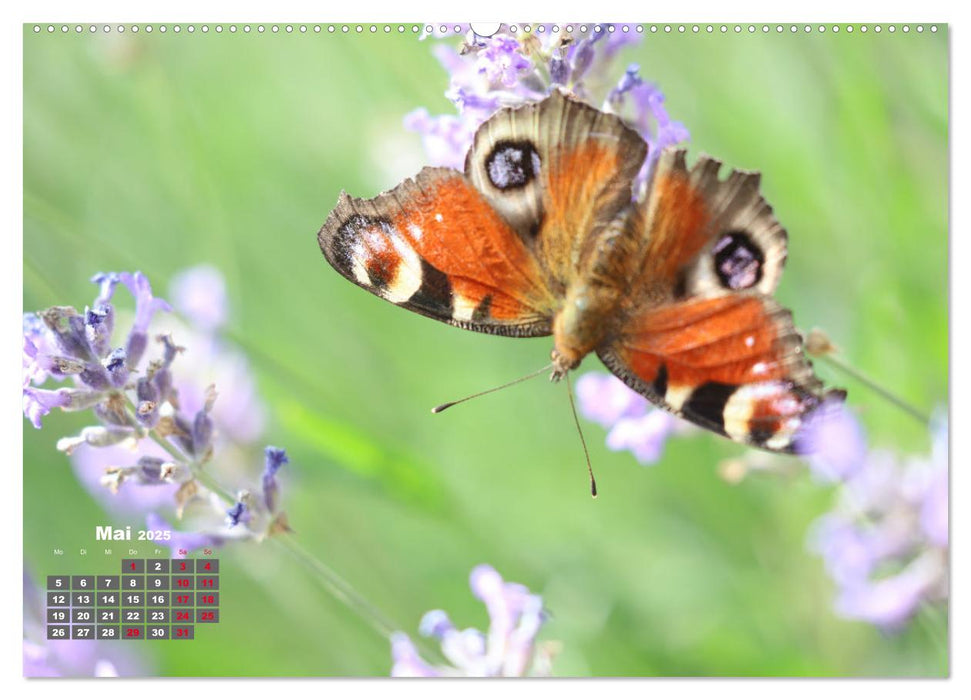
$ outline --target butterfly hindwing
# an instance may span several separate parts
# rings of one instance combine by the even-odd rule
[[[549,334],[554,303],[534,256],[508,224],[461,173],[443,168],[424,168],[416,177],[371,200],[351,198],[344,193],[317,236],[325,257],[344,277],[388,301],[444,322],[477,331],[502,335],[533,336]]]
[[[597,351],[604,364],[628,385],[654,403],[698,425],[744,443],[778,451],[793,451],[804,419],[825,399],[841,397],[841,391],[826,392],[801,351],[801,338],[792,325],[791,314],[765,295],[747,293],[680,301],[653,308],[628,321],[622,336]]]
[[[760,193],[759,173],[734,170],[724,179],[719,178],[721,162],[706,156],[699,157],[692,168],[687,168],[684,150],[669,148],[662,152],[651,180],[643,211],[646,223],[643,265],[632,281],[632,291],[648,292],[639,298],[652,299],[661,294],[673,298],[689,298],[699,295],[739,292],[749,290],[771,296],[777,285],[787,256],[787,234]]]

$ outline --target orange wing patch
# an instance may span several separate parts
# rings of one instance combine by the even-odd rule
[[[839,392],[826,393],[801,351],[801,339],[792,326],[790,314],[768,298],[748,293],[671,304],[644,311],[625,326],[624,335],[597,351],[604,363],[632,388],[663,407],[699,425],[740,441],[777,451],[792,451],[799,428],[805,419],[827,396],[838,396]]]
[[[549,335],[553,302],[537,262],[516,233],[460,173],[443,169],[426,168],[413,180],[408,180],[389,192],[367,201],[343,195],[318,235],[318,243],[330,263],[349,280],[391,302],[451,324],[487,333],[524,336]]]
[[[652,185],[652,204],[648,214],[650,227],[644,267],[640,277],[653,286],[659,285],[673,286],[681,269],[695,259],[710,239],[707,227],[710,218],[703,194],[691,185],[686,173],[678,171],[657,174]]]
[[[415,251],[431,265],[447,274],[452,288],[454,317],[470,322],[476,309],[481,307],[488,297],[489,317],[501,321],[513,321],[539,306],[552,307],[552,301],[543,286],[541,272],[535,260],[515,233],[463,176],[456,173],[448,177],[437,177],[430,181],[418,177],[419,190],[404,205],[393,221],[396,228],[401,231]]]

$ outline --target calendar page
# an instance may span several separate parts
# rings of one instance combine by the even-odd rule
[[[23,676],[28,677],[944,677],[949,675],[948,367],[949,31],[947,23],[494,23],[94,22],[23,24]]]

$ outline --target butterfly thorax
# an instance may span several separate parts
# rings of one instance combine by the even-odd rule
[[[564,305],[554,319],[553,329],[554,337],[554,348],[551,355],[554,365],[554,379],[562,378],[568,371],[576,368],[584,357],[603,343],[609,329],[608,321],[613,317],[620,298],[618,289],[582,282],[571,287],[567,294]]]
[[[554,349],[552,355],[554,366],[554,379],[560,378],[568,371],[578,366],[582,358],[603,344],[617,318],[631,271],[636,259],[635,242],[629,230],[634,221],[629,210],[623,212],[597,234],[590,236],[588,244],[581,253],[574,279],[568,284],[562,305],[556,314],[553,321]]]

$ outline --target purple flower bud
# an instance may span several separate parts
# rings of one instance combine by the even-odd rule
[[[127,355],[126,351],[122,348],[116,348],[109,353],[102,363],[104,368],[107,372],[111,384],[115,387],[123,387],[128,378],[129,372],[126,361]]]
[[[25,416],[30,419],[35,428],[39,429],[42,427],[41,418],[55,408],[65,408],[70,405],[70,397],[67,393],[67,389],[47,390],[30,387],[24,387],[23,392],[23,408]]]
[[[127,365],[130,370],[135,370],[147,346],[148,337],[146,333],[136,331],[133,328],[128,337],[125,348]]]
[[[72,411],[83,410],[96,404],[104,395],[100,392],[81,389],[62,388],[54,390],[47,390],[31,387],[23,387],[23,408],[25,416],[30,419],[35,428],[41,429],[42,425],[40,419],[55,408],[60,408],[65,411]]]
[[[136,412],[136,416],[140,423],[148,427],[153,427],[158,423],[160,402],[157,389],[153,383],[146,377],[142,377],[137,381],[136,388],[136,394],[138,401]]]
[[[199,455],[203,455],[210,446],[213,432],[213,422],[209,415],[208,410],[201,410],[196,413],[193,424],[192,438],[194,451]]]
[[[123,405],[117,402],[107,401],[103,401],[94,406],[94,412],[100,421],[108,425],[127,427],[129,426],[128,418],[123,409]]]
[[[71,307],[52,307],[41,313],[44,321],[56,340],[57,344],[63,353],[70,357],[86,361],[95,359],[86,338],[84,319]]]
[[[101,391],[110,389],[112,385],[108,374],[100,362],[87,363],[78,375],[78,377],[83,383],[92,388]]]
[[[71,455],[79,446],[86,444],[95,447],[105,447],[114,445],[134,435],[134,431],[128,427],[107,427],[100,425],[84,427],[78,436],[61,438],[57,443],[57,449]]]
[[[949,514],[948,471],[945,463],[944,468],[936,469],[921,503],[920,510],[920,522],[922,530],[930,542],[939,547],[949,547]]]
[[[155,384],[159,396],[161,401],[171,400],[173,395],[174,388],[171,370],[165,367],[160,367],[154,374],[151,381]]]
[[[159,337],[160,342],[162,342],[164,346],[163,355],[163,366],[167,368],[170,367],[173,361],[178,354],[184,351],[183,347],[175,345],[170,334],[166,334]]]
[[[569,78],[569,68],[562,55],[562,51],[556,50],[551,57],[549,67],[550,78],[552,86],[561,86],[566,85]]]
[[[276,511],[277,500],[279,488],[275,476],[278,470],[285,464],[289,463],[289,459],[286,454],[284,449],[271,446],[267,446],[265,450],[265,467],[262,478],[262,489],[264,498],[264,502],[268,510],[272,513]]]
[[[98,273],[92,277],[90,281],[100,286],[99,295],[95,301],[95,305],[106,304],[112,299],[115,287],[121,281],[120,276],[116,273]]]
[[[406,634],[399,632],[395,632],[390,636],[393,666],[391,672],[392,677],[439,677],[443,674],[422,660],[415,646]]]
[[[157,311],[171,311],[170,305],[162,299],[154,297],[148,279],[140,272],[131,273],[123,272],[117,276],[125,285],[135,299],[136,305],[135,319],[132,326],[126,346],[129,368],[134,369],[138,364],[147,345],[147,330],[153,316]]]
[[[242,501],[237,501],[227,512],[228,523],[231,528],[242,523],[248,522],[250,518],[249,510]]]
[[[79,360],[58,355],[36,355],[36,366],[53,375],[58,376],[78,375],[84,371],[87,365],[83,362]]]
[[[113,308],[110,304],[99,304],[92,308],[85,308],[85,331],[88,342],[97,356],[102,357],[110,350],[110,339],[113,328],[114,315]]]
[[[162,459],[150,456],[143,456],[137,460],[140,482],[146,484],[162,484],[162,469],[164,462]]]
[[[931,421],[932,450],[928,468],[930,472],[920,505],[920,520],[922,529],[930,542],[939,547],[949,547],[949,439],[948,417],[944,409],[939,409]]]
[[[616,105],[621,102],[625,94],[630,92],[636,87],[641,86],[643,82],[642,78],[638,75],[639,67],[637,64],[631,64],[626,71],[618,83],[616,87],[611,90],[607,98],[609,103]]]
[[[24,313],[23,318],[23,379],[24,383],[42,384],[47,378],[49,374],[60,374],[51,358],[59,352],[56,341],[39,314],[35,313]]]
[[[424,636],[436,638],[442,640],[447,633],[456,630],[448,616],[443,610],[431,610],[424,615],[421,620],[419,626],[419,632]]]
[[[446,97],[456,105],[460,112],[475,111],[481,112],[483,119],[489,117],[500,105],[499,98],[480,95],[475,93],[468,89],[461,87],[457,87],[446,92]]]
[[[133,325],[133,329],[142,333],[146,333],[152,318],[157,311],[171,311],[171,306],[161,298],[154,297],[148,279],[140,272],[136,271],[135,273],[120,273],[119,278],[125,285],[135,299],[136,305],[135,319]]]
[[[172,417],[177,431],[172,437],[175,442],[188,454],[194,456],[196,452],[193,441],[193,427],[182,413],[176,412]]]
[[[592,64],[595,54],[592,40],[582,40],[571,47],[571,52],[572,65],[571,78],[574,83],[579,82]]]
[[[846,618],[863,620],[888,630],[900,628],[917,610],[921,603],[936,586],[944,574],[942,562],[939,558],[925,554],[909,564],[896,574],[877,580],[872,580],[842,589],[836,601],[836,612]]]

